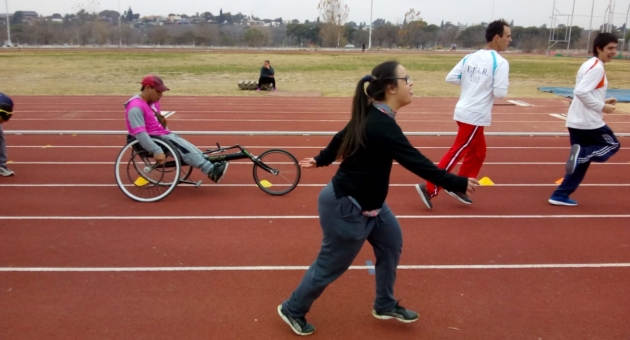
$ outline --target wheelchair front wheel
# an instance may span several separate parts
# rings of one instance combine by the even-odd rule
[[[268,194],[276,196],[284,195],[292,191],[298,184],[301,177],[301,169],[298,160],[290,153],[281,149],[271,149],[262,153],[254,164],[253,171],[254,181],[259,188]]]

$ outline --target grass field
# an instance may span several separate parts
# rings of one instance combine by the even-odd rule
[[[318,53],[309,52],[293,53],[273,52],[247,53],[216,51],[193,52],[189,51],[106,51],[41,51],[23,50],[19,52],[0,52],[0,63],[2,67],[2,91],[16,95],[39,94],[82,95],[127,95],[139,91],[138,82],[144,74],[155,73],[160,74],[171,89],[169,96],[188,95],[265,95],[257,92],[239,90],[237,84],[239,80],[257,80],[260,68],[265,59],[270,59],[276,71],[278,91],[295,93],[318,92],[325,96],[351,96],[357,81],[379,63],[389,59],[396,59],[404,65],[414,80],[414,92],[416,96],[457,96],[460,88],[444,82],[445,75],[465,54],[387,53]],[[539,86],[574,86],[575,73],[584,59],[578,58],[531,56],[504,54],[510,63],[510,80],[509,97],[557,97],[537,90]],[[630,88],[630,65],[628,61],[616,60],[606,66],[611,88]]]

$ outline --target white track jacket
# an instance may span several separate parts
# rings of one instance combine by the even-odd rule
[[[491,113],[495,98],[502,98],[506,96],[509,84],[509,62],[493,50],[479,50],[464,57],[450,72],[446,77],[446,81],[453,84],[461,85],[461,94],[456,106],[454,114],[454,120],[468,124],[478,126],[491,126]]]

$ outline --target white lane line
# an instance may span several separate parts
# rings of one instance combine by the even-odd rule
[[[565,114],[549,114],[550,116],[558,118],[563,120],[567,120],[567,115]]]
[[[347,115],[350,111],[333,111],[337,108],[331,108],[331,111],[321,111],[328,109],[322,106],[320,110],[299,111],[253,110],[176,110],[183,114],[219,114],[223,113],[228,114],[255,115],[307,115],[315,115],[319,116],[328,114],[339,115]],[[90,114],[118,114],[125,111],[117,110],[83,110],[79,109],[75,110],[53,111],[43,109],[41,110],[20,110],[20,114],[27,114],[34,113],[39,115],[46,114],[50,116],[55,115]],[[400,113],[403,115],[452,115],[453,111],[406,111]],[[502,115],[508,115],[512,116],[520,114],[529,116],[534,115],[547,115],[550,113],[548,112],[530,112],[524,113],[504,112],[492,112],[493,116]],[[71,120],[71,118],[61,118]]]
[[[348,119],[251,119],[245,118],[241,119],[201,118],[179,118],[176,120],[178,123],[195,122],[277,122],[311,123],[347,123]],[[85,118],[51,118],[47,119],[37,118],[21,118],[20,121],[35,121],[33,122],[44,121],[49,122],[53,119],[56,121],[83,121],[87,122],[94,121],[107,121],[120,122],[120,119],[108,118],[99,118],[93,119]],[[426,119],[408,120],[402,119],[396,121],[399,123],[452,123],[452,119]],[[499,120],[495,120],[491,123],[556,123],[558,120],[509,120],[505,121]],[[616,124],[630,124],[630,122],[613,122]],[[549,115],[556,117],[553,113]]]
[[[117,184],[111,183],[95,183],[89,184],[67,183],[53,183],[31,184],[20,184],[12,183],[10,184],[0,184],[0,187],[78,187],[117,187]],[[525,183],[503,184],[494,183],[491,187],[557,187],[559,184],[547,183]],[[630,183],[608,183],[592,184],[584,183],[579,185],[582,187],[630,187]],[[238,184],[200,184],[201,187],[257,187],[256,184]],[[323,187],[327,184],[318,184],[316,183],[312,184],[300,183],[297,187]],[[389,187],[412,187],[416,184],[399,184],[391,183]],[[132,184],[127,185],[132,187]],[[182,184],[183,187],[187,185]]]
[[[175,114],[177,112],[175,111],[166,111],[162,113],[162,114],[164,118],[168,118]],[[67,120],[76,120],[71,118]],[[82,119],[77,119],[80,120],[84,120]],[[62,119],[60,120],[64,120],[66,119]],[[91,119],[86,119],[89,120]],[[107,120],[109,119],[104,119]]]
[[[0,216],[0,220],[283,220],[290,220],[319,219],[319,215],[228,215],[220,216],[216,215],[196,216],[137,216],[132,215],[128,216]],[[623,219],[630,218],[630,214],[612,214],[606,215],[602,214],[588,215],[570,215],[500,215],[495,215],[397,215],[397,219],[547,219],[572,218],[576,219],[599,218],[614,218]]]
[[[535,106],[532,104],[530,104],[526,102],[519,100],[507,100],[507,102],[520,106]]]
[[[206,267],[0,267],[0,272],[170,272],[193,271],[220,271],[224,272],[235,271],[304,271],[308,269],[308,266],[208,266]],[[565,264],[523,264],[485,265],[399,265],[398,270],[481,270],[514,269],[557,269],[612,268],[626,268],[630,267],[630,263],[578,263],[576,264],[569,263]],[[349,270],[364,270],[373,269],[370,266],[350,266]]]
[[[257,136],[333,136],[339,131],[299,131],[291,130],[269,131],[256,130],[252,131],[223,130],[217,131],[200,130],[196,131],[191,130],[179,131],[179,130],[174,132],[180,135],[221,136],[234,136],[238,135]],[[45,130],[37,129],[35,130],[4,130],[4,135],[102,135],[110,135],[127,136],[127,130]],[[486,137],[496,136],[527,137],[565,137],[569,135],[568,132],[522,132],[515,131],[505,132],[495,132],[489,131],[485,133]],[[430,132],[402,132],[407,136],[454,136],[458,133],[455,131],[434,131]],[[625,137],[630,136],[630,133],[620,132],[616,133],[617,137]]]
[[[85,148],[107,148],[122,149],[123,145],[7,145],[7,148],[33,148],[38,149],[45,148],[49,149],[58,148],[76,148],[80,149]],[[271,148],[280,149],[322,149],[326,147],[326,145],[318,146],[290,146],[282,145],[278,146],[252,145],[251,146],[245,145],[245,149],[273,149]],[[527,150],[539,149],[562,150],[568,150],[567,146],[534,146],[512,147],[490,146],[486,149],[495,149],[520,150],[518,149]],[[416,149],[424,150],[425,149],[450,149],[452,146],[417,146]],[[207,149],[216,148],[216,145],[203,146],[201,145],[197,147],[203,150]],[[621,150],[630,150],[630,147],[622,147]]]
[[[12,160],[11,164],[30,165],[114,165],[116,162],[101,162],[79,161],[66,162],[60,161],[16,161]],[[485,162],[484,165],[564,165],[566,162]],[[604,163],[595,163],[592,165],[601,166],[626,165],[626,166],[630,165],[630,162],[608,162]],[[239,161],[232,161],[229,165],[253,165],[252,161],[247,161],[243,162]],[[294,164],[289,162],[269,162],[266,164]],[[338,162],[333,162],[332,165],[338,165]],[[400,165],[396,162],[393,162],[392,165]],[[438,164],[436,161],[434,164]]]

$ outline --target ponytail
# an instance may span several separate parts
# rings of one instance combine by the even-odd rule
[[[352,115],[350,120],[346,127],[346,131],[345,136],[337,153],[337,159],[342,160],[347,158],[352,155],[362,147],[365,147],[366,137],[367,133],[366,128],[368,120],[368,109],[372,101],[382,101],[386,98],[387,87],[397,87],[396,71],[399,64],[397,61],[387,61],[380,64],[372,70],[371,74],[365,76],[360,79],[356,87],[351,111]],[[365,82],[369,83],[366,89]]]
[[[366,130],[369,98],[365,91],[365,83],[374,81],[374,77],[371,75],[367,75],[359,80],[356,87],[352,105],[351,118],[348,124],[346,133],[337,155],[337,159],[344,159],[352,155],[361,147],[365,147]]]

